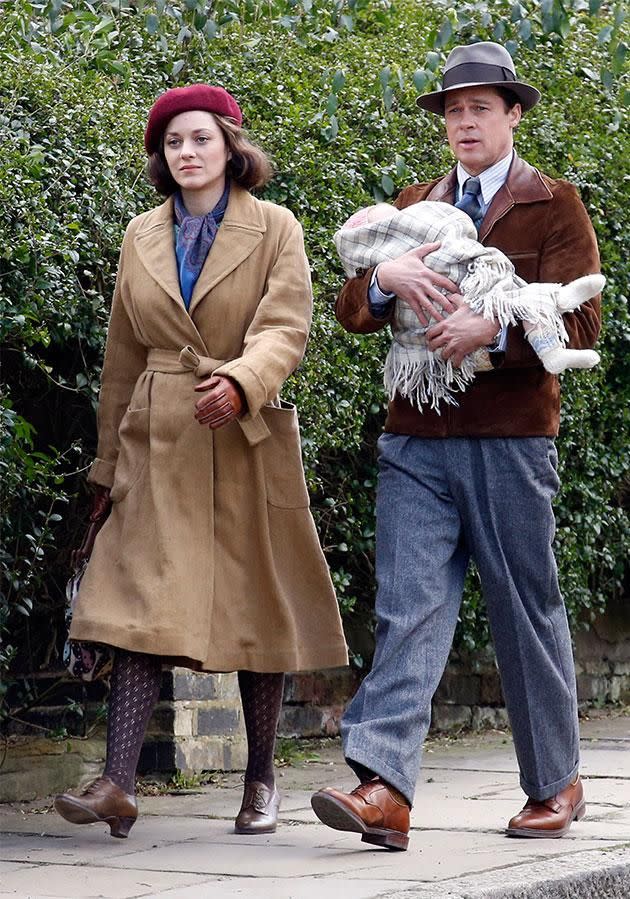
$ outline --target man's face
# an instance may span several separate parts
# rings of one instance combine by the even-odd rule
[[[448,141],[453,153],[471,175],[479,174],[509,154],[513,145],[513,130],[518,124],[521,118],[521,105],[517,104],[508,110],[504,101],[497,91],[491,87],[477,86],[446,92],[444,114]]]

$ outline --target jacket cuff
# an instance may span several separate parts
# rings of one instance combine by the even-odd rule
[[[213,371],[213,375],[230,377],[236,382],[243,392],[247,403],[247,411],[243,417],[244,420],[250,417],[254,418],[267,401],[267,388],[261,378],[241,359],[236,359],[221,366]]]
[[[87,479],[88,483],[97,484],[104,487],[111,488],[114,482],[115,468],[115,464],[99,458],[96,458],[92,464],[88,473]]]

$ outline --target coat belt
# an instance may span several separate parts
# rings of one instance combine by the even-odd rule
[[[153,348],[148,351],[146,370],[172,374],[181,374],[191,371],[200,379],[208,377],[226,361],[199,355],[194,348],[188,345],[180,351],[157,348]],[[253,417],[249,412],[237,419],[245,437],[251,446],[258,444],[270,435],[270,431],[259,411]]]

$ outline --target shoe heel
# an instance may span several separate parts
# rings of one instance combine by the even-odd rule
[[[404,851],[408,849],[409,837],[402,833],[375,833],[365,832],[360,839],[364,842],[383,847],[389,850],[398,851]]]
[[[574,820],[580,820],[584,818],[586,813],[586,806],[584,802],[582,802],[575,811]]]
[[[110,833],[113,837],[122,838],[127,838],[130,830],[137,818],[129,817],[116,817],[106,820],[110,827]]]

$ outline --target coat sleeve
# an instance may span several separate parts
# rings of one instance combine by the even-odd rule
[[[213,374],[229,376],[237,382],[245,395],[249,416],[254,417],[264,405],[277,396],[284,381],[295,369],[303,357],[312,319],[312,292],[309,267],[304,247],[302,228],[292,215],[282,230],[277,255],[268,275],[264,293],[245,335],[241,355],[217,368]]]
[[[559,182],[553,201],[548,204],[547,217],[542,227],[545,236],[542,245],[539,266],[539,282],[566,284],[579,277],[600,272],[600,261],[596,238],[591,221],[575,187],[567,182]],[[569,347],[577,349],[593,348],[600,331],[601,321],[601,298],[597,295],[563,317],[569,337]],[[504,365],[508,367],[539,365],[540,361],[526,340],[521,327],[510,328]]]
[[[128,228],[121,252],[107,336],[98,407],[98,439],[97,454],[88,474],[88,482],[108,487],[112,487],[119,449],[118,429],[124,414],[128,407],[137,379],[146,366],[147,348],[137,341],[127,310],[124,297],[126,292],[125,263],[126,251],[130,241]]]

